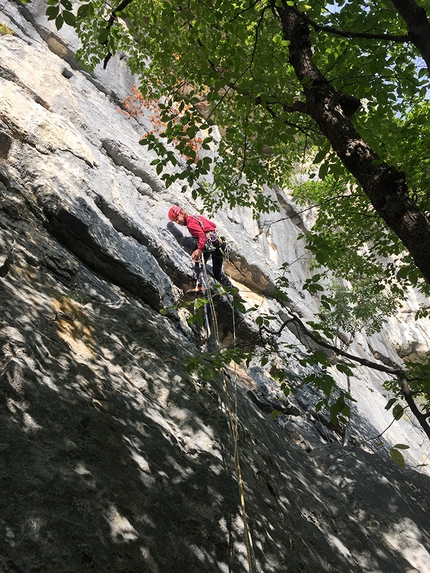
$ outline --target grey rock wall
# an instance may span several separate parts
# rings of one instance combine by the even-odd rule
[[[383,375],[360,368],[349,382],[356,400],[348,448],[327,420],[311,411],[316,397],[306,388],[290,403],[280,404],[282,392],[257,359],[247,369],[234,365],[211,383],[186,370],[186,361],[202,352],[201,332],[187,323],[187,310],[175,308],[195,279],[189,257],[194,245],[184,231],[166,221],[167,208],[175,201],[196,212],[200,206],[176,187],[165,189],[150,164],[153,158],[138,143],[148,120],[127,120],[117,109],[134,82],[120,57],[112,59],[107,71],[83,72],[75,60],[76,39],[67,29],[59,33],[43,18],[43,1],[28,8],[6,0],[0,17],[16,34],[0,38],[0,474],[2,489],[0,521],[0,570],[7,572],[119,572],[179,573],[224,572],[429,572],[430,556],[428,442],[410,418],[390,426],[392,415],[384,410]],[[228,297],[218,297],[216,305],[222,342],[252,343],[258,356],[258,333],[253,320],[258,313],[272,313],[282,321],[285,311],[271,297],[280,264],[290,261],[288,307],[305,321],[318,311],[318,301],[300,288],[310,275],[302,240],[296,238],[307,226],[286,194],[276,189],[280,210],[256,223],[245,209],[217,213],[216,220],[233,247],[227,270],[248,304],[259,308],[248,317],[233,312]],[[409,318],[421,302],[413,299],[401,315],[371,340],[358,336],[352,350],[361,356],[399,365],[402,357],[428,351],[427,322],[412,323]],[[396,443],[409,444],[407,470],[392,465],[386,449]],[[281,342],[300,348],[311,343],[293,328],[284,330]],[[300,366],[291,358],[286,367],[300,374]],[[272,421],[273,408],[284,408],[284,414]],[[253,541],[247,553],[246,525]],[[246,520],[241,509],[241,493],[246,504]],[[162,307],[170,308],[167,317],[159,314]],[[238,445],[240,468],[234,454]],[[339,373],[339,385],[348,384]]]

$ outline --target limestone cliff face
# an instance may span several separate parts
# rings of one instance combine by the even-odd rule
[[[279,388],[256,359],[248,369],[231,368],[211,384],[186,370],[186,361],[202,352],[200,332],[187,324],[187,311],[174,309],[194,280],[189,254],[194,244],[182,230],[166,222],[169,205],[178,202],[194,213],[201,207],[174,187],[166,190],[150,164],[153,158],[138,143],[148,119],[128,120],[117,110],[134,82],[119,57],[91,75],[79,69],[73,56],[77,40],[66,31],[57,34],[42,15],[43,1],[28,9],[7,1],[0,17],[15,33],[0,37],[0,473],[2,488],[0,523],[0,570],[7,572],[145,572],[154,573],[249,572],[429,572],[430,555],[428,442],[412,421],[405,418],[377,437],[392,421],[382,389],[384,375],[362,369],[349,381],[356,403],[349,433],[365,447],[341,446],[341,439],[312,411],[313,397],[307,389],[282,406]],[[279,203],[279,212],[256,223],[244,209],[217,213],[216,221],[233,246],[227,270],[249,306],[257,304],[259,310],[246,316],[234,312],[226,296],[216,302],[221,342],[253,340],[256,314],[269,312],[283,321],[286,310],[271,299],[280,264],[292,261],[288,309],[305,321],[318,311],[318,301],[300,288],[309,274],[303,242],[296,238],[306,227],[289,198],[279,190],[272,195]],[[428,351],[427,323],[407,321],[420,302],[410,300],[410,306],[379,335],[355,340],[354,353],[388,364],[401,364],[401,357]],[[405,471],[390,463],[386,447],[397,443],[409,444]],[[308,342],[293,328],[283,330],[282,341],[300,348]],[[273,421],[268,414],[274,404],[285,412]],[[285,367],[301,373],[293,357]],[[167,316],[160,315],[160,308],[170,308]]]

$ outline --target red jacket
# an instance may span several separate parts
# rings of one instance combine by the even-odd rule
[[[190,234],[198,239],[197,248],[203,250],[205,246],[207,239],[206,232],[216,230],[216,224],[211,221],[200,215],[187,215],[186,224]],[[200,225],[199,220],[201,223]]]

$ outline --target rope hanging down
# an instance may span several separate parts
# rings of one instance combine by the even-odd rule
[[[238,486],[244,533],[248,564],[248,573],[257,573],[256,564],[251,534],[248,523],[245,500],[244,487],[240,462],[240,456],[238,442],[238,424],[237,405],[236,376],[234,381],[235,387],[234,397],[235,403],[235,410],[234,415],[228,391],[227,381],[224,369],[222,369],[221,373],[227,409],[227,418],[234,446],[234,456]],[[206,265],[203,258],[200,263],[198,282],[200,279],[203,290],[202,292],[209,301],[214,329],[214,337],[217,349],[219,349],[219,333],[218,324],[213,297],[208,282]],[[203,308],[206,331],[210,337],[209,320],[207,310],[207,304],[205,303]],[[236,344],[236,338],[234,314],[234,307],[233,310],[233,325],[234,347]]]

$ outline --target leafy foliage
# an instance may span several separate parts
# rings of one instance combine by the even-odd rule
[[[349,188],[347,179],[337,178],[329,175],[324,180],[302,182],[295,184],[293,194],[298,204],[304,206],[312,205],[319,207],[316,222],[306,236],[307,247],[312,253],[316,264],[331,269],[336,275],[350,282],[353,290],[362,290],[367,283],[368,295],[383,302],[382,291],[391,291],[381,309],[390,316],[394,300],[402,301],[408,294],[407,288],[411,286],[419,288],[428,295],[428,286],[396,235],[389,230],[381,227],[380,219],[372,209],[362,191],[355,186]]]
[[[325,187],[326,216],[331,214],[329,224],[342,214],[341,228],[351,230],[347,238],[332,232],[330,241],[336,244],[338,253],[351,237],[344,258],[367,239],[372,240],[374,256],[388,252],[396,255],[404,249],[392,232],[381,232],[380,221],[365,194],[358,189],[345,193],[345,185],[351,186],[354,179],[338,158],[308,112],[305,94],[309,77],[301,78],[293,65],[294,47],[286,36],[283,18],[295,12],[308,27],[315,65],[337,93],[363,103],[353,119],[362,136],[385,160],[412,169],[412,185],[420,179],[420,205],[427,205],[426,176],[420,176],[414,159],[422,141],[428,146],[426,131],[421,128],[429,107],[421,104],[429,85],[427,74],[418,68],[416,47],[406,38],[407,26],[390,2],[283,1],[217,0],[208,5],[192,0],[185,5],[175,0],[126,0],[111,8],[102,0],[94,0],[81,4],[75,15],[69,0],[48,0],[48,17],[60,27],[64,22],[75,26],[82,41],[80,59],[91,68],[118,52],[125,52],[130,70],[141,77],[139,92],[146,102],[160,102],[158,114],[165,128],[157,133],[146,135],[140,142],[159,155],[157,167],[167,186],[178,180],[203,197],[206,207],[218,208],[223,203],[252,206],[257,214],[273,207],[263,192],[265,185],[286,187],[299,165],[313,157],[318,170],[309,170],[308,176],[332,177]],[[216,160],[189,144],[195,137],[204,142],[203,150],[212,145],[216,147]],[[314,240],[314,249],[326,263],[325,245]],[[221,129],[221,139],[209,128],[216,125]]]
[[[60,0],[60,3],[56,0],[47,0],[48,7],[46,11],[46,16],[47,14],[49,20],[54,20],[56,26],[59,30],[63,25],[65,23],[71,26],[76,26],[76,19],[75,15],[72,10],[73,6],[70,0]]]
[[[294,6],[292,2],[216,0],[209,6],[196,0],[187,3],[165,0],[126,1],[111,7],[101,0],[94,0],[81,4],[75,15],[70,0],[48,0],[47,16],[55,21],[58,28],[65,22],[76,27],[82,41],[80,57],[91,69],[110,54],[125,52],[131,70],[141,76],[140,93],[149,101],[161,101],[170,97],[173,104],[184,102],[200,111],[201,117],[197,122],[203,123],[202,105],[211,124],[224,127],[214,176],[217,187],[225,192],[231,203],[244,201],[241,179],[257,193],[264,183],[284,185],[300,160],[317,150],[317,164],[328,153],[329,148],[314,123],[297,103],[303,102],[302,85],[289,61],[290,42],[281,33],[277,7]],[[399,146],[390,146],[400,131],[412,132],[419,127],[417,114],[412,111],[427,93],[428,77],[417,70],[416,49],[410,42],[395,42],[376,35],[397,37],[407,33],[405,24],[389,2],[304,2],[300,0],[294,5],[309,21],[315,63],[337,91],[362,100],[365,104],[355,119],[364,136],[378,152],[388,152],[396,160],[404,158]],[[341,175],[344,170],[335,156],[330,152],[318,174]],[[329,30],[350,30],[350,35],[343,37]],[[232,186],[239,185],[238,192],[228,191]],[[179,89],[186,83],[188,90]],[[365,34],[354,39],[354,34]]]
[[[225,349],[221,351],[205,353],[190,359],[187,365],[187,371],[192,372],[196,372],[204,381],[210,381],[218,376],[222,368],[229,366],[231,362],[238,364],[249,364],[252,355],[242,349],[234,348],[232,349]]]
[[[368,277],[356,282],[350,287],[333,280],[323,296],[321,314],[324,321],[336,331],[340,330],[348,334],[353,338],[360,330],[364,330],[369,336],[381,330],[388,317],[394,313],[396,307],[393,298],[387,295],[382,286],[372,279]]]

